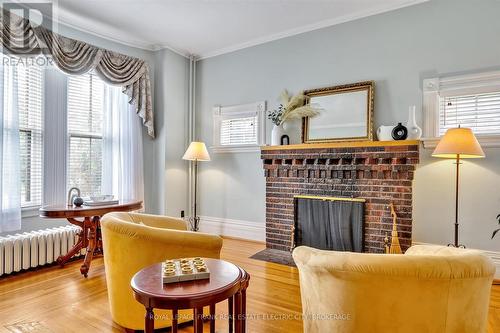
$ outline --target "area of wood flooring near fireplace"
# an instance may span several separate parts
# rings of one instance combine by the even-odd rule
[[[1,278],[0,283],[0,332],[13,332],[7,328],[16,323],[33,323],[40,328],[31,332],[124,332],[121,328],[112,322],[108,305],[103,260],[99,258],[94,261],[92,269],[87,280],[79,274],[80,261],[74,262],[61,269],[55,266]],[[251,274],[250,286],[248,290],[248,326],[249,332],[283,333],[302,332],[302,323],[299,317],[301,311],[298,272],[296,268],[247,258],[265,248],[265,244],[225,238],[222,254],[222,258],[241,266]],[[488,333],[500,332],[500,286],[493,286],[490,305]],[[219,319],[216,326],[217,332],[227,332],[227,323]],[[224,314],[228,305],[224,302],[217,305],[217,313]],[[192,332],[192,327],[186,327],[180,332]],[[126,289],[122,292],[132,292]]]

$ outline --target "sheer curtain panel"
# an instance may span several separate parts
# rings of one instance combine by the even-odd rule
[[[0,193],[1,197],[0,206],[0,232],[5,232],[19,230],[21,226],[20,160],[19,158],[20,152],[19,118],[17,100],[17,70],[15,66],[4,65],[3,57],[1,57],[2,63],[0,66],[0,106],[1,110],[0,115]]]
[[[104,85],[103,135],[102,189],[104,194],[114,194],[120,200],[143,200],[144,196],[143,164],[142,145],[141,124],[140,120],[135,114],[134,108],[128,103],[127,96],[122,93],[120,87],[115,87],[108,85]]]

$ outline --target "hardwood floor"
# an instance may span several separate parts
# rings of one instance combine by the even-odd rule
[[[123,332],[122,328],[112,322],[108,307],[103,259],[98,257],[93,263],[88,279],[84,279],[79,272],[80,261],[70,263],[63,270],[55,266],[0,278],[0,332]],[[299,287],[297,270],[291,267],[249,259],[251,255],[264,248],[263,244],[225,238],[222,257],[243,267],[250,273],[251,278],[247,302],[247,312],[250,316],[248,323],[248,332],[264,333],[271,332],[282,333],[302,332],[302,322],[297,318],[301,311]],[[488,333],[500,332],[500,285],[493,286],[490,308]],[[227,332],[227,324],[220,319],[216,326],[217,332]],[[224,314],[228,304],[224,302],[217,305],[217,313]],[[185,327],[179,332],[192,332],[192,327]]]

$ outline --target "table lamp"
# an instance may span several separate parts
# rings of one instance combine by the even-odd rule
[[[454,244],[448,244],[448,246],[461,247],[466,247],[463,245],[459,244],[459,236],[458,238],[459,225],[458,221],[459,217],[459,174],[461,159],[470,158],[483,158],[485,155],[478,141],[470,128],[461,128],[460,126],[457,128],[452,128],[447,130],[445,134],[441,139],[434,151],[432,157],[456,159],[456,172],[455,195],[455,205]]]
[[[198,142],[192,141],[182,158],[185,160],[194,161],[194,203],[193,208],[192,227],[193,231],[198,231],[199,227],[199,218],[197,215],[197,189],[198,167],[198,161],[210,161],[210,157],[204,142]]]

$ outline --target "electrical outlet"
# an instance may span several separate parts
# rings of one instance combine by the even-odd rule
[[[185,217],[185,211],[183,210],[181,210],[180,217],[183,218]]]

